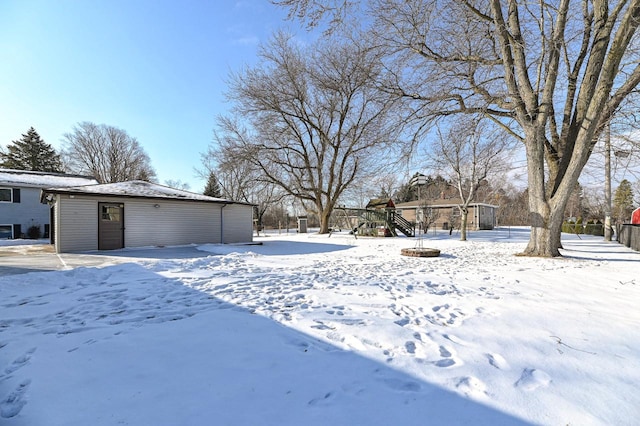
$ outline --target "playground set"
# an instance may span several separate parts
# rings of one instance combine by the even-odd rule
[[[355,235],[366,236],[398,236],[398,231],[408,237],[414,237],[416,234],[415,224],[408,221],[396,212],[394,202],[390,199],[371,199],[365,209],[359,208],[350,208],[342,206],[338,207],[334,210],[334,226],[331,227],[332,231],[347,229]]]

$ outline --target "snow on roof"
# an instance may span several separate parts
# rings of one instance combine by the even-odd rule
[[[55,173],[31,171],[8,169],[0,169],[0,186],[8,185],[9,186],[16,186],[40,188],[53,187],[63,187],[87,185],[97,184],[98,183],[94,178],[87,176],[75,175],[59,173]]]
[[[123,182],[104,184],[88,185],[58,188],[48,188],[43,191],[47,193],[64,193],[87,194],[121,196],[147,198],[180,199],[180,200],[201,201],[228,203],[232,201],[226,199],[211,197],[205,195],[169,187],[149,182],[136,180]]]

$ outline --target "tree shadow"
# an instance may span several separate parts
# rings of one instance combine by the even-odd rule
[[[47,273],[37,289],[20,298],[20,304],[6,305],[0,313],[0,321],[13,339],[0,350],[0,362],[21,357],[29,362],[0,383],[0,394],[5,395],[29,382],[27,403],[17,409],[21,424],[37,424],[54,417],[61,424],[96,424],[111,418],[114,422],[163,425],[178,424],[203,425],[213,424],[316,425],[396,424],[409,425],[440,424],[455,425],[478,424],[523,425],[527,422],[462,395],[444,389],[352,351],[345,350],[266,317],[259,315],[132,263]],[[29,322],[14,320],[16,309],[30,308]],[[32,360],[21,354],[24,350],[48,355]]]

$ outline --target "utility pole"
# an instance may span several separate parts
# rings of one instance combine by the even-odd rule
[[[604,230],[604,241],[612,241],[611,213],[612,208],[611,185],[611,138],[610,125],[607,123],[605,131],[605,192],[605,207]]]

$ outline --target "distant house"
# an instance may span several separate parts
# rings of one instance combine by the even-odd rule
[[[40,193],[41,189],[54,186],[61,187],[97,184],[96,180],[91,177],[56,173],[39,172],[7,169],[0,169],[0,239],[16,239],[31,235],[49,237],[51,220],[50,207],[40,202]]]
[[[437,229],[447,229],[458,227],[460,222],[460,213],[459,206],[462,200],[456,199],[437,199],[433,200],[424,200],[401,203],[396,204],[396,213],[401,214],[403,218],[414,224],[420,215],[430,215],[435,218],[434,222],[431,226]],[[499,206],[483,203],[474,203],[469,203],[468,225],[467,229],[474,230],[488,230],[493,229],[496,225],[496,212]]]
[[[47,188],[42,191],[41,200],[53,206],[55,224],[52,235],[57,253],[65,252],[118,249],[128,247],[158,246],[215,243],[237,243],[252,242],[253,205],[199,194],[142,181],[130,181],[117,183],[70,187]]]

